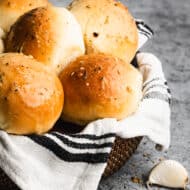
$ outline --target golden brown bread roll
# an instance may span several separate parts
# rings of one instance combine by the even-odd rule
[[[141,89],[142,87],[142,77],[138,70],[131,65],[126,63],[120,59],[110,55],[98,54],[89,54],[78,58],[73,62],[68,65],[60,74],[60,79],[64,87],[65,95],[64,105],[62,114],[62,118],[67,121],[82,125],[94,120],[101,118],[116,118],[119,120],[126,117],[136,111],[137,107],[142,95]]]
[[[0,0],[0,27],[6,32],[10,29],[11,25],[22,15],[26,12],[33,9],[37,7],[46,6],[49,4],[47,0]]]
[[[56,75],[50,71],[42,64],[29,57],[25,56],[21,54],[13,53],[6,54],[0,54],[0,128],[10,133],[17,134],[27,134],[36,133],[40,134],[45,132],[52,128],[54,124],[57,120],[61,113],[63,105],[63,89],[60,81]]]
[[[138,34],[136,25],[135,21],[129,12],[127,8],[121,3],[114,0],[74,0],[68,8],[75,15],[81,26],[83,32],[86,49],[87,54],[91,53],[95,53],[99,52],[111,54],[118,57],[122,59],[127,63],[131,61],[135,54],[137,49],[138,41]]]
[[[79,24],[73,15],[69,11],[64,8],[61,8],[49,6],[48,7],[40,8],[35,9],[29,12],[24,15],[12,26],[10,31],[5,40],[5,44],[6,52],[21,52],[27,55],[31,55],[37,60],[47,65],[58,73],[62,70],[65,65],[74,59],[78,56],[83,55],[85,51],[82,32]]]

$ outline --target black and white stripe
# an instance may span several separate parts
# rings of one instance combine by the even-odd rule
[[[155,82],[159,82],[160,81],[164,83],[165,85],[165,81],[163,81],[163,79],[159,77],[156,77],[152,79],[145,82],[144,82],[143,86],[143,90],[148,86],[154,84]]]
[[[70,140],[64,135],[62,135],[58,133],[52,133],[52,135],[62,141],[62,143],[63,143],[68,146],[73,148],[84,149],[99,149],[109,147],[113,146],[112,145],[112,143],[110,142],[106,142],[101,144],[92,142],[90,143],[80,143],[73,141],[75,140]]]
[[[53,134],[57,134],[66,138],[70,140],[70,141],[74,141],[74,142],[79,144],[82,143],[96,143],[100,144],[112,142],[115,137],[115,134],[111,133],[102,135],[101,136],[89,134],[68,134],[70,135],[63,133],[62,133],[55,131],[50,132]]]
[[[145,95],[143,98],[144,99],[158,99],[169,103],[170,105],[171,101],[171,97],[170,99],[169,96],[166,94],[156,91],[151,91],[153,92],[150,92],[146,94]]]
[[[143,95],[144,93],[143,99],[158,99],[169,103],[170,105],[171,101],[171,92],[168,86],[166,81],[161,78],[157,77],[152,79],[151,80],[146,82],[145,84],[144,82],[143,89]]]
[[[69,162],[85,162],[93,164],[102,163],[106,163],[112,146],[114,141],[115,135],[116,134],[112,134],[112,133],[100,136],[90,135],[84,135],[77,134],[76,138],[81,138],[85,139],[86,138],[88,139],[88,143],[80,143],[76,141],[75,136],[74,138],[75,135],[65,135],[58,133],[53,132],[48,134],[42,135],[32,135],[28,136],[29,138],[39,145],[45,148],[50,151],[60,159]],[[104,139],[104,143],[94,143],[94,139]],[[70,139],[67,137],[70,136]],[[91,143],[89,143],[90,139]]]
[[[98,136],[99,135],[85,134],[70,134],[69,136],[81,139],[97,140],[99,140],[107,138],[112,138],[116,135],[113,133],[107,133],[109,134],[105,134]]]
[[[135,22],[136,20],[136,25],[138,30],[139,38],[139,44],[138,49],[140,49],[142,45],[144,45],[148,39],[150,39],[154,34],[153,30],[147,25],[145,24],[143,20],[140,20],[136,19]],[[135,56],[131,63],[134,67],[138,68],[137,57]],[[140,51],[137,51],[136,54],[137,55]]]
[[[153,30],[147,25],[143,22],[145,21],[140,20],[136,20],[136,23],[139,33],[147,37],[148,39],[152,37],[154,34]]]

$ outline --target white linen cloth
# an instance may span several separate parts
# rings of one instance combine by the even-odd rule
[[[117,135],[124,138],[129,138],[139,136],[148,136],[150,139],[158,144],[163,146],[163,149],[167,149],[170,144],[170,109],[169,105],[171,97],[169,87],[168,89],[167,83],[162,70],[161,63],[158,58],[153,55],[149,53],[138,53],[137,56],[137,60],[139,67],[140,72],[142,73],[144,82],[143,89],[143,98],[138,109],[136,113],[129,117],[118,122],[119,123],[117,129]]]
[[[167,149],[170,143],[170,107],[169,109],[170,94],[162,69],[161,63],[154,55],[147,53],[138,53],[136,57],[140,72],[143,74],[144,83],[143,88],[143,97],[138,110],[135,114],[121,121],[117,121],[113,119],[108,118],[95,121],[88,124],[82,132],[71,135],[56,131],[52,131],[43,135],[34,135],[22,136],[10,135],[3,131],[0,131],[0,166],[15,184],[23,190],[96,190],[105,168],[108,157],[115,139],[116,135],[125,138],[140,136],[148,136],[151,140]],[[139,48],[143,45],[141,39],[148,39],[152,33],[141,20],[137,25],[139,29]]]

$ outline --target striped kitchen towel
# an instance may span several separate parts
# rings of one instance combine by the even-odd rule
[[[136,23],[138,30],[138,38],[139,36],[138,45],[138,49],[140,49],[147,41],[148,40],[152,37],[154,33],[152,29],[142,20],[138,19],[136,19]]]
[[[143,76],[143,98],[136,113],[118,122],[119,124],[117,128],[117,135],[124,138],[129,138],[139,136],[148,136],[152,140],[158,144],[163,146],[163,149],[168,149],[170,142],[170,109],[171,95],[170,90],[168,87],[166,79],[165,79],[160,60],[152,54],[148,53],[137,53],[137,61],[139,69]]]
[[[147,53],[138,53],[136,57],[140,72],[143,74],[144,83],[143,88],[143,97],[138,110],[135,114],[121,121],[117,121],[114,119],[106,118],[89,123],[82,132],[74,134],[67,134],[55,129],[44,135],[36,135],[22,136],[10,135],[3,131],[0,131],[0,166],[3,170],[17,186],[24,190],[96,190],[106,165],[107,160],[116,136],[117,135],[124,138],[128,138],[138,136],[147,136],[156,143],[161,145],[165,148],[168,148],[170,141],[170,107],[169,109],[170,94],[162,69],[161,63],[154,55]],[[143,46],[140,40],[149,38],[153,33],[142,22],[136,22],[139,29],[139,47]]]
[[[4,171],[17,186],[24,190],[86,190],[90,189],[93,190],[97,189],[98,184],[105,167],[113,143],[115,138],[115,127],[117,124],[115,120],[106,119],[96,121],[88,125],[83,132],[73,135],[68,135],[53,131],[47,134],[41,135],[20,136],[8,135],[6,132],[0,131],[0,166]]]

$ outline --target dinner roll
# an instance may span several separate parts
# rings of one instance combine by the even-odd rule
[[[111,54],[118,57],[122,59],[127,63],[131,61],[135,54],[137,49],[138,43],[138,34],[136,25],[135,21],[129,12],[127,8],[121,3],[114,0],[74,0],[68,8],[76,17],[80,24],[82,28],[83,33],[86,47],[87,54],[91,53],[95,53],[99,52]]]
[[[9,53],[7,54],[0,54],[0,128],[10,133],[15,134],[28,134],[35,133],[40,134],[45,132],[52,128],[54,124],[60,116],[62,110],[63,104],[63,89],[60,81],[56,74],[50,71],[43,64],[39,63],[33,59],[24,55],[15,53]]]
[[[33,9],[37,7],[46,6],[48,5],[48,1],[46,0],[0,0],[0,26],[4,31],[8,31],[9,30],[11,25],[22,15],[26,12]]]
[[[10,31],[5,40],[5,44],[6,52],[21,52],[27,55],[31,55],[37,60],[47,65],[58,73],[63,69],[65,65],[74,59],[78,56],[83,55],[85,51],[82,32],[79,24],[74,17],[69,11],[64,8],[60,8],[51,6],[47,6],[49,7],[38,8],[31,11],[22,16],[13,26]]]
[[[81,56],[71,63],[61,72],[60,77],[61,82],[64,87],[65,95],[64,105],[62,115],[63,120],[75,123],[81,125],[87,124],[89,122],[101,118],[116,118],[119,120],[126,117],[135,112],[137,108],[142,95],[142,77],[138,70],[131,65],[126,63],[120,59],[112,56],[98,53],[100,54],[92,54]]]

